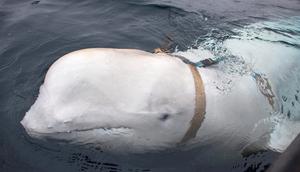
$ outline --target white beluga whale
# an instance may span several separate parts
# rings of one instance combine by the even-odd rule
[[[194,114],[194,103],[195,91],[192,76],[189,67],[179,60],[164,54],[153,54],[138,50],[104,49],[85,49],[68,54],[56,61],[47,72],[44,83],[40,89],[40,93],[37,100],[21,122],[31,136],[42,137],[67,138],[74,142],[91,142],[113,148],[136,149],[155,149],[177,143],[181,138]]]
[[[67,141],[72,144],[87,145],[92,145],[108,151],[119,152],[142,152],[166,150],[181,147],[196,146],[215,142],[232,147],[242,148],[257,142],[263,137],[267,140],[261,146],[280,151],[284,150],[298,132],[296,131],[287,138],[280,137],[283,133],[272,128],[266,126],[266,121],[275,114],[286,114],[290,116],[299,112],[299,101],[293,101],[293,109],[282,101],[282,94],[291,94],[297,96],[299,74],[299,50],[289,46],[267,42],[263,40],[245,40],[232,38],[222,44],[234,55],[242,57],[245,70],[244,74],[232,74],[223,71],[218,64],[203,68],[198,68],[181,60],[181,56],[188,58],[189,52],[179,52],[180,56],[175,57],[171,54],[161,53],[156,54],[134,49],[119,49],[97,48],[85,49],[72,52],[60,58],[49,68],[37,99],[28,111],[21,122],[29,135],[36,138],[44,139],[48,138]],[[275,141],[281,139],[285,140],[281,144]],[[207,51],[200,51],[207,55]],[[288,88],[285,83],[289,83]]]

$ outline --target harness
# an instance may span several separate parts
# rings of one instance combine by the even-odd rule
[[[193,62],[186,58],[182,56],[178,55],[170,55],[176,57],[183,61],[184,63],[197,67],[207,67],[218,63],[222,60],[224,59],[221,57],[216,58],[212,59],[214,58],[209,58],[202,60],[201,60],[197,62]]]
[[[206,101],[204,85],[200,74],[197,69],[197,67],[205,67],[210,66],[217,63],[222,60],[219,58],[215,59],[209,58],[195,62],[193,62],[186,58],[182,56],[178,55],[171,55],[178,58],[188,65],[191,71],[194,80],[195,90],[195,106],[194,115],[190,122],[190,125],[183,137],[177,145],[181,145],[185,143],[191,139],[195,137],[205,117],[206,109]]]
[[[183,63],[187,64],[189,67],[193,77],[195,89],[195,104],[194,115],[190,122],[190,125],[183,137],[178,144],[178,145],[182,145],[189,141],[191,139],[195,137],[205,117],[206,109],[206,101],[204,85],[200,74],[197,69],[197,67],[207,67],[216,64],[222,60],[224,58],[214,58],[216,59],[209,58],[195,62],[193,62],[183,56],[170,54],[168,55],[178,58],[183,61]],[[154,53],[166,53],[161,50],[161,49],[157,48],[159,49],[155,49]]]
[[[252,71],[251,76],[255,79],[256,83],[257,86],[262,95],[265,96],[268,101],[269,105],[271,106],[273,111],[276,111],[277,109],[276,107],[278,106],[275,100],[276,97],[273,91],[272,87],[268,78],[263,74],[262,74],[255,72]]]
[[[195,89],[195,106],[194,115],[190,122],[190,126],[181,140],[178,144],[181,145],[185,143],[191,139],[195,137],[205,117],[206,109],[206,100],[204,86],[201,76],[198,71],[196,67],[207,67],[216,64],[222,60],[224,59],[222,57],[214,58],[215,59],[209,58],[195,62],[193,62],[186,58],[182,56],[178,55],[170,55],[178,58],[188,65],[192,73],[194,81]],[[256,83],[260,92],[267,98],[268,102],[275,112],[276,108],[275,95],[273,91],[270,83],[268,79],[261,74],[254,72],[250,73],[256,81]]]
[[[204,86],[202,79],[197,69],[198,68],[193,65],[189,64],[189,67],[193,76],[195,88],[195,106],[194,115],[190,122],[190,125],[188,129],[179,143],[179,145],[182,144],[186,143],[186,142],[195,137],[205,117],[206,109],[206,102]]]

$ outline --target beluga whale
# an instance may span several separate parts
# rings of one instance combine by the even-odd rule
[[[267,43],[262,40],[251,40],[231,39],[224,42],[223,46],[238,56],[242,56],[246,72],[242,74],[231,75],[220,68],[220,64],[210,53],[210,57],[198,62],[193,61],[188,58],[188,53],[166,53],[159,51],[154,53],[133,49],[91,48],[74,51],[63,56],[53,63],[47,72],[43,83],[40,88],[37,99],[27,112],[21,122],[27,132],[31,137],[39,139],[52,139],[78,145],[91,145],[110,152],[126,152],[141,153],[186,148],[216,143],[230,147],[246,148],[250,145],[259,143],[264,140],[262,147],[282,151],[288,145],[289,141],[282,145],[274,143],[274,134],[273,129],[265,127],[265,120],[278,113],[287,113],[287,109],[282,102],[280,89],[287,80],[291,80],[290,84],[298,95],[294,77],[298,77],[290,70],[299,71],[298,51],[293,48],[276,44]],[[264,53],[258,53],[256,49],[264,47]]]
[[[188,65],[179,60],[164,53],[154,54],[139,50],[127,49],[112,49],[94,48],[76,51],[63,56],[49,68],[37,99],[21,122],[30,136],[41,138],[49,138],[66,139],[74,143],[93,143],[103,149],[111,149],[121,151],[132,151],[136,152],[169,148],[194,137],[204,117],[205,104],[203,83],[196,84],[194,79],[202,81],[196,68]],[[191,118],[200,118],[195,120],[195,125],[190,124]],[[200,91],[200,95],[195,95],[196,91]],[[192,76],[192,70],[196,76]],[[203,87],[198,89],[194,87]],[[201,107],[197,107],[199,103]]]

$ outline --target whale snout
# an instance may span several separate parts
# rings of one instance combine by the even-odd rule
[[[20,122],[23,127],[28,135],[32,136],[33,137],[37,137],[39,132],[40,134],[41,132],[41,130],[39,130],[36,124],[30,120],[29,120],[27,116],[25,116],[21,122]]]
[[[30,111],[26,113],[26,114],[20,123],[24,128],[28,135],[30,135],[32,137],[40,137],[50,132],[51,127],[47,127],[46,123],[45,125],[45,120],[38,118],[33,114],[32,115],[31,111]]]

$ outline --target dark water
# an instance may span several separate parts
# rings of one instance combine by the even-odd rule
[[[173,43],[172,49],[185,50],[195,45],[195,41],[200,42],[210,37],[220,41],[234,35],[233,29],[240,28],[253,23],[277,19],[283,19],[300,15],[300,0],[294,0],[176,0],[131,0],[118,1],[114,0],[43,0],[39,1],[19,0],[0,0],[0,171],[6,172],[25,171],[35,172],[54,171],[164,171],[264,171],[279,154],[268,151],[253,155],[247,158],[242,158],[238,152],[214,150],[214,144],[185,151],[179,155],[174,152],[166,152],[162,154],[130,155],[111,155],[95,150],[89,150],[73,146],[60,146],[48,143],[38,143],[39,141],[29,139],[19,122],[32,104],[38,94],[39,87],[49,66],[58,58],[68,52],[82,48],[93,47],[133,48],[150,51],[163,45],[167,38],[171,38]]]

